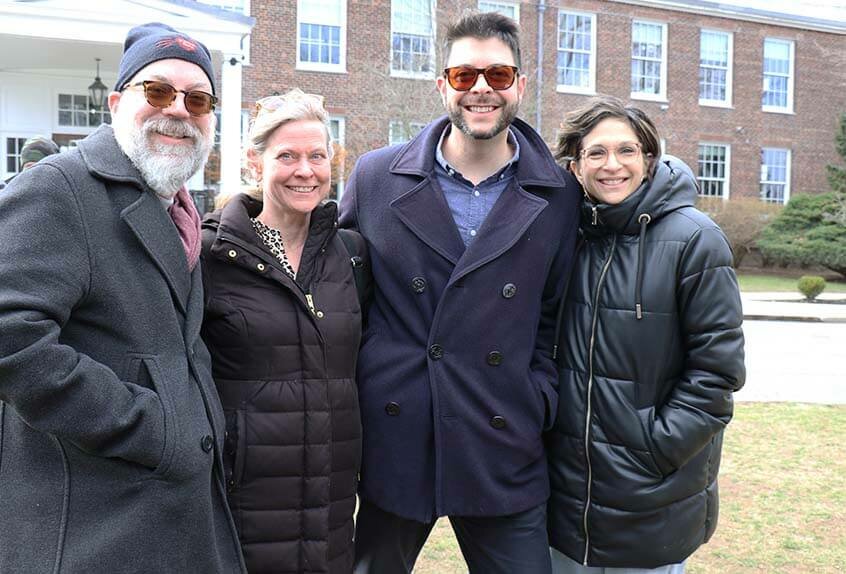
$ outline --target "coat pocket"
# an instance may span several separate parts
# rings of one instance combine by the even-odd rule
[[[157,467],[153,469],[148,478],[160,478],[166,476],[170,470],[173,463],[177,432],[176,426],[177,422],[174,403],[165,384],[161,371],[155,357],[148,355],[132,354],[129,358],[129,365],[127,371],[127,379],[136,384],[155,391],[162,405],[164,426],[164,444],[162,448],[162,457]]]

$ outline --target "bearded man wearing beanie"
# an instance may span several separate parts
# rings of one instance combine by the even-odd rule
[[[215,82],[209,51],[201,43],[163,24],[151,23],[131,29],[126,39],[117,82],[108,102],[114,124],[101,126],[70,152],[49,156],[16,178],[0,196],[0,395],[0,572],[167,572],[190,573],[245,572],[234,524],[227,507],[221,469],[224,419],[211,376],[209,355],[199,335],[203,305],[199,256],[199,216],[183,184],[205,163],[214,133]]]

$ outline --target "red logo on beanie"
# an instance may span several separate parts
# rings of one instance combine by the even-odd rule
[[[194,52],[197,48],[197,44],[183,37],[176,36],[176,37],[167,38],[159,40],[155,44],[157,48],[167,48],[176,45],[189,52]]]

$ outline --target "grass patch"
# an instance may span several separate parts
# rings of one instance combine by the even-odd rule
[[[846,573],[846,439],[846,406],[835,406],[780,403],[738,403],[735,409],[735,416],[726,433],[720,476],[721,506],[719,525],[713,538],[688,560],[688,574],[797,573]],[[426,544],[415,568],[415,574],[459,574],[467,571],[448,521],[440,519]]]
[[[749,292],[784,292],[799,293],[797,286],[798,281],[798,277],[789,277],[774,275],[750,273],[742,271],[738,273],[738,278],[741,290]],[[846,293],[846,282],[839,281],[827,280],[827,284],[823,293]]]

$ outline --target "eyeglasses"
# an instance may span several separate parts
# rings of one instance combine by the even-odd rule
[[[443,73],[451,87],[458,91],[470,91],[476,83],[479,75],[484,75],[485,80],[489,87],[498,91],[506,90],[513,85],[518,73],[518,68],[514,66],[496,64],[483,68],[476,68],[468,66],[462,66],[452,67],[444,69]]]
[[[293,91],[285,94],[268,96],[257,100],[255,106],[255,115],[257,116],[262,113],[269,113],[295,101],[309,101],[317,106],[316,107],[322,109],[324,104],[324,97],[316,94],[308,94],[294,89]]]
[[[612,153],[620,165],[629,165],[637,162],[641,155],[641,143],[632,142],[630,143],[624,143],[613,149],[609,150],[602,146],[594,146],[580,151],[579,156],[583,158],[588,166],[594,168],[598,168],[604,166]]]
[[[145,98],[148,104],[159,109],[164,109],[170,106],[175,100],[178,93],[184,93],[184,104],[187,111],[194,116],[200,116],[205,115],[213,111],[218,99],[214,96],[206,92],[194,90],[179,90],[167,83],[159,81],[142,81],[132,84],[127,84],[123,89],[143,87]]]

